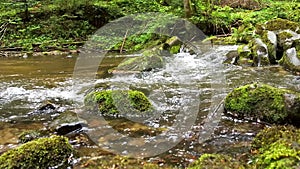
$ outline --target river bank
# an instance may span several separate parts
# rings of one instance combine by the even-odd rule
[[[56,50],[66,51],[67,50],[77,50],[95,31],[109,22],[126,15],[147,12],[160,12],[177,16],[184,17],[184,11],[183,4],[172,2],[166,3],[154,1],[140,2],[131,2],[124,0],[113,1],[109,2],[105,1],[98,2],[72,1],[61,2],[57,0],[53,2],[44,1],[42,2],[33,0],[27,3],[19,2],[13,5],[11,1],[1,4],[0,8],[3,12],[0,17],[1,33],[1,51],[10,50],[25,52],[44,52]],[[256,26],[274,18],[281,18],[300,23],[298,14],[299,8],[299,2],[261,0],[257,1],[248,0],[244,2],[228,2],[224,0],[217,3],[193,2],[193,15],[188,19],[207,35],[214,43],[233,44],[248,43],[253,36],[253,32]],[[111,49],[119,51],[121,47],[126,51],[136,51],[151,45],[150,41],[161,39],[162,37],[151,34],[146,30],[144,34],[130,37],[126,37],[125,44],[117,44]],[[12,9],[11,11],[6,9]]]

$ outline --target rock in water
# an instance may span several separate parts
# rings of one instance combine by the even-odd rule
[[[268,56],[268,48],[267,46],[261,39],[257,38],[255,39],[254,39],[252,48],[250,49],[252,49],[253,57],[254,64],[257,66],[263,66],[270,65],[270,62]]]
[[[142,92],[131,90],[103,90],[105,91],[93,92],[89,93],[85,98],[84,102],[87,109],[97,109],[95,110],[100,111],[101,114],[113,114],[128,113],[130,114],[135,113],[139,114],[140,113],[145,113],[150,111],[154,108],[153,107],[151,103],[147,97]]]
[[[32,141],[26,143],[14,149],[10,150],[6,152],[0,156],[0,168],[7,169],[20,168],[24,169],[41,168],[67,168],[70,164],[70,159],[73,154],[73,148],[69,143],[67,138],[59,136],[53,136],[49,138],[42,138]]]
[[[298,52],[297,53],[296,48],[291,48],[287,50],[286,51],[283,56],[281,60],[278,62],[282,65],[287,69],[297,72],[300,72],[300,52]]]
[[[294,92],[289,90],[276,88],[265,84],[260,84],[254,83],[237,88],[228,94],[225,100],[225,109],[230,113],[239,117],[244,118],[250,118],[259,119],[265,122],[279,124],[284,124],[288,123],[296,125],[299,125],[300,115],[300,93]]]

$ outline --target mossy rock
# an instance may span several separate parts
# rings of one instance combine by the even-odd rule
[[[96,110],[95,109],[101,112],[101,114],[118,114],[120,106],[122,107],[122,111],[124,111],[127,113],[132,113],[137,111],[140,112],[144,113],[152,110],[152,105],[147,97],[142,92],[133,90],[105,90],[103,91],[98,91],[89,93],[85,98],[84,102],[87,108]]]
[[[250,52],[251,50],[251,57],[253,60],[253,64],[256,66],[265,66],[270,65],[270,61],[268,57],[268,48],[266,44],[260,38],[256,38],[252,40],[251,40],[249,44]]]
[[[266,44],[268,52],[268,58],[271,64],[275,64],[277,63],[276,59],[277,61],[277,38],[276,34],[272,31],[264,31],[262,37],[262,41]]]
[[[256,153],[254,157],[253,164],[254,168],[298,168],[300,160],[300,130],[292,126],[271,126],[273,127],[268,127],[259,132],[254,139],[252,143],[252,149],[254,149]]]
[[[300,33],[300,27],[298,23],[284,19],[279,18],[271,20],[267,22],[262,26],[266,29],[265,30],[273,31],[286,30],[290,30],[295,32]]]
[[[29,169],[36,168],[44,169],[45,168],[66,168],[70,166],[69,161],[72,156],[73,152],[72,146],[69,143],[67,138],[60,136],[53,136],[49,138],[41,138],[24,144],[14,149],[10,150],[6,152],[0,156],[0,168],[10,169],[17,168]]]
[[[300,130],[293,126],[289,125],[286,126],[282,125],[276,126],[268,127],[267,127],[262,130],[257,134],[252,142],[252,146],[251,144],[252,149],[258,149],[269,146],[273,143],[280,139],[284,139],[292,141],[300,141]]]
[[[203,154],[202,156],[188,167],[188,169],[242,169],[246,168],[243,164],[229,156],[220,154]]]
[[[291,32],[287,31],[282,31],[277,34],[278,38],[278,43],[279,47],[281,47],[284,51],[292,47],[292,42],[291,37],[292,39],[293,35]]]
[[[291,48],[285,51],[283,56],[279,62],[279,64],[283,66],[285,68],[292,71],[296,72],[300,72],[300,51],[297,51],[296,48]]]
[[[226,54],[226,58],[224,62],[223,60],[223,63],[228,64],[237,64],[237,63],[239,59],[239,55],[237,51],[235,50],[231,51],[230,51]]]
[[[239,117],[245,118],[249,118],[260,119],[266,122],[279,124],[288,123],[297,124],[299,119],[300,113],[299,114],[300,106],[300,94],[289,90],[281,89],[277,88],[264,84],[259,84],[255,83],[253,84],[249,84],[235,89],[225,97],[225,109],[230,112]]]
[[[164,58],[165,56],[169,56],[170,54],[168,50],[161,49],[160,46],[156,46],[158,47],[153,47],[155,48],[145,50],[140,56],[135,57],[126,59],[115,68],[109,71],[116,72],[121,72],[119,71],[126,72],[130,72],[134,71],[139,72],[146,71],[150,71],[154,69],[158,69],[163,68],[164,64],[165,66],[165,62]]]
[[[243,58],[250,58],[251,54],[251,50],[250,52],[249,46],[244,44],[245,45],[240,45],[237,50],[239,56]]]

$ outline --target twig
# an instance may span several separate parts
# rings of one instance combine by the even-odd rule
[[[120,49],[120,53],[121,55],[123,50],[127,37],[127,36],[129,29],[127,29],[123,40],[122,45]]]
[[[2,33],[2,35],[1,35],[0,40],[2,40],[2,38],[3,38],[6,32],[8,23],[6,23],[1,25],[0,29],[1,29],[0,33]],[[3,33],[2,33],[3,32]]]

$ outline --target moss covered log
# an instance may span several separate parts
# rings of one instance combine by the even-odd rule
[[[259,84],[255,83],[253,84],[249,84],[235,89],[230,93],[227,96],[225,100],[225,108],[228,112],[238,116],[239,117],[253,118],[262,120],[266,122],[279,124],[288,123],[297,125],[298,121],[300,118],[300,94],[289,90],[276,88],[265,84]]]
[[[103,114],[115,114],[119,113],[119,110],[125,111],[129,113],[136,112],[136,111],[141,112],[146,112],[151,110],[152,106],[148,98],[142,92],[133,90],[104,90],[106,91],[101,91],[93,92],[89,93],[85,98],[84,102],[87,108],[96,110],[95,109],[99,111]]]
[[[60,136],[53,136],[49,138],[41,138],[24,144],[14,149],[10,150],[6,152],[0,156],[0,168],[11,169],[19,168],[26,169],[38,168],[42,169],[49,168],[67,168],[69,165],[69,161],[73,153],[72,147],[69,143],[67,138]]]

